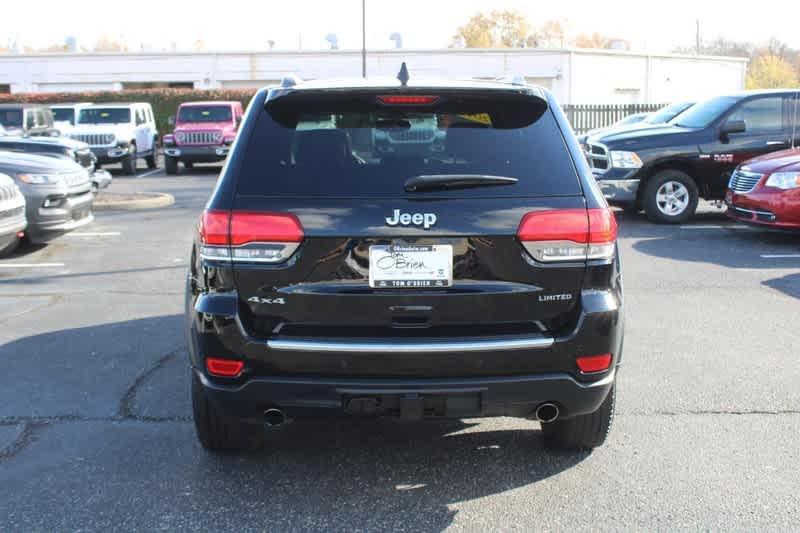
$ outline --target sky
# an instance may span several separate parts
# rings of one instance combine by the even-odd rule
[[[0,47],[12,42],[37,47],[63,43],[67,36],[75,37],[80,45],[90,47],[103,35],[128,42],[132,50],[139,49],[141,43],[147,43],[155,49],[169,49],[174,42],[179,49],[192,49],[199,40],[210,50],[266,49],[271,39],[276,49],[328,49],[325,35],[337,34],[340,49],[355,49],[361,46],[361,0],[262,0],[258,1],[232,0],[210,2],[206,0],[136,0],[123,9],[107,0],[38,0],[34,1],[4,0],[0,25]],[[366,0],[367,48],[384,49],[395,46],[389,37],[394,32],[401,33],[404,48],[445,48],[459,26],[480,11],[514,9],[524,14],[534,26],[548,20],[563,20],[569,34],[600,32],[611,37],[627,39],[635,51],[668,52],[679,46],[693,46],[695,41],[695,21],[699,18],[704,41],[720,37],[764,43],[772,36],[800,49],[800,3],[788,1],[762,1],[744,8],[729,0],[673,0],[662,2],[623,0],[587,1],[561,0]],[[31,25],[20,21],[36,21]]]

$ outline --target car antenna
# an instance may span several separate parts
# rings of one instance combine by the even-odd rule
[[[402,63],[400,70],[397,76],[397,78],[401,83],[403,87],[407,86],[408,82],[410,78],[407,66],[405,62]]]

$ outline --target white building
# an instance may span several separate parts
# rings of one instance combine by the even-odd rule
[[[562,104],[656,104],[685,99],[697,99],[744,88],[747,60],[742,58],[655,54],[585,49],[469,49],[413,50],[401,49],[367,52],[367,76],[395,76],[402,61],[407,62],[412,77],[491,77],[511,73],[522,75],[532,82],[550,88]],[[361,76],[361,51],[332,50],[327,51],[198,52],[82,53],[0,55],[0,92],[67,92],[152,87],[185,87],[202,89],[258,87],[275,82],[291,72],[305,78]]]

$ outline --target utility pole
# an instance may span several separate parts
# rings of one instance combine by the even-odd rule
[[[366,27],[365,4],[366,0],[362,0],[362,77],[366,78]]]
[[[696,54],[700,56],[701,48],[700,25],[700,20],[698,19],[700,18],[696,19]]]

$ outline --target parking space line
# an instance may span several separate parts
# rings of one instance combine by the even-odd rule
[[[748,230],[754,229],[747,226],[732,224],[727,224],[725,225],[680,225],[679,228],[681,229],[698,230],[721,229]]]
[[[44,268],[55,267],[63,267],[65,263],[0,263],[0,268],[38,268],[40,267]]]
[[[68,236],[77,237],[88,237],[109,236],[119,236],[122,234],[119,232],[73,232],[65,234]]]
[[[136,178],[140,178],[147,177],[156,173],[162,170],[163,169],[158,168],[147,172],[144,172],[146,173],[136,175]]]
[[[800,254],[761,254],[760,257],[766,259],[800,259]]]

